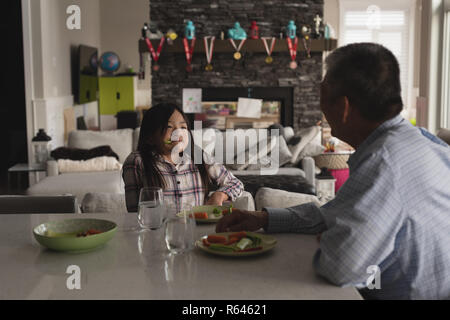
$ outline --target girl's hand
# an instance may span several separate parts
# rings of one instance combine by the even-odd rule
[[[213,193],[206,203],[206,205],[216,205],[220,206],[222,205],[224,201],[228,200],[228,195],[223,192],[220,192],[218,191]]]

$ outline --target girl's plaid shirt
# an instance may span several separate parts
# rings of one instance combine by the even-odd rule
[[[179,211],[184,203],[192,206],[202,205],[204,202],[206,190],[202,182],[200,173],[197,167],[187,155],[183,155],[179,164],[175,165],[160,157],[157,162],[157,166],[161,173],[166,185],[163,191],[165,200],[175,204]],[[125,185],[125,195],[127,208],[129,212],[137,212],[138,206],[140,189],[144,187],[143,180],[143,160],[139,152],[135,151],[130,154],[124,163],[122,175]],[[221,164],[213,163],[211,165],[207,165],[207,169],[213,183],[217,184],[218,188],[217,190],[226,193],[229,197],[232,202],[241,195],[244,189],[242,182],[238,179]],[[204,161],[211,164],[211,158],[206,154],[204,154]]]

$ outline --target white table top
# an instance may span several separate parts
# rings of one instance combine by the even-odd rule
[[[278,244],[274,249],[260,256],[237,258],[222,257],[210,255],[197,249],[185,254],[175,256],[169,255],[167,250],[163,245],[163,230],[134,232],[121,230],[123,226],[136,223],[133,214],[116,215],[108,214],[66,214],[54,215],[35,214],[31,215],[0,215],[0,299],[184,299],[191,300],[206,299],[229,300],[254,299],[258,300],[283,299],[362,299],[355,288],[340,288],[315,275],[312,266],[312,258],[318,246],[315,237],[295,234],[275,234]],[[77,254],[54,252],[41,247],[35,240],[31,230],[36,226],[50,220],[87,217],[112,220],[119,224],[119,228],[114,238],[104,246],[92,252]],[[76,265],[81,268],[81,290],[67,290],[66,282],[70,274],[66,274],[67,266]],[[197,225],[196,230],[198,237],[214,232],[214,225]],[[159,236],[160,242],[156,241]]]

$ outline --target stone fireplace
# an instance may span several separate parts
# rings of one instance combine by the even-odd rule
[[[265,63],[266,53],[244,52],[241,60],[234,60],[232,53],[214,52],[212,63],[215,69],[211,72],[205,71],[206,59],[204,53],[194,53],[192,62],[194,69],[191,73],[185,72],[186,60],[184,53],[168,52],[163,48],[159,62],[160,70],[152,73],[152,104],[168,101],[174,101],[181,106],[183,88],[203,88],[203,100],[213,101],[229,94],[239,92],[238,96],[259,98],[260,93],[272,91],[275,96],[278,91],[290,92],[291,97],[283,104],[280,117],[280,123],[292,126],[296,129],[314,125],[322,118],[319,102],[319,86],[322,76],[322,52],[311,52],[311,58],[307,58],[304,52],[298,52],[297,57],[298,67],[295,71],[289,68],[290,57],[288,52],[273,52],[273,63],[269,65]],[[260,36],[274,36],[278,38],[289,20],[295,20],[298,27],[306,23],[312,25],[315,14],[323,15],[323,0],[308,0],[304,1],[292,0],[252,0],[244,2],[240,0],[214,0],[208,1],[192,0],[169,1],[165,0],[150,0],[150,21],[157,24],[158,28],[164,32],[171,28],[175,30],[179,36],[183,36],[185,21],[192,20],[196,26],[197,41],[202,43],[204,35],[213,35],[220,39],[221,31],[225,33],[237,20],[247,32],[252,20],[257,21],[260,31]],[[299,48],[303,44],[299,41]]]

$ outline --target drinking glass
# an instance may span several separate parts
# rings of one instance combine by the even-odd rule
[[[138,221],[141,228],[145,229],[156,230],[160,228],[163,224],[165,217],[165,212],[163,195],[162,188],[152,187],[150,188],[142,188],[140,192],[139,202],[138,217]]]
[[[165,233],[165,239],[168,250],[173,254],[178,254],[188,252],[194,248],[195,236],[195,225],[196,227],[195,219],[192,214],[191,208],[187,209],[185,205],[179,214],[175,215],[171,215],[166,222]]]
[[[165,223],[169,218],[174,217],[175,217],[178,212],[177,209],[176,205],[171,198],[167,197],[164,200],[164,206],[166,211],[165,214],[166,214],[164,219]]]

